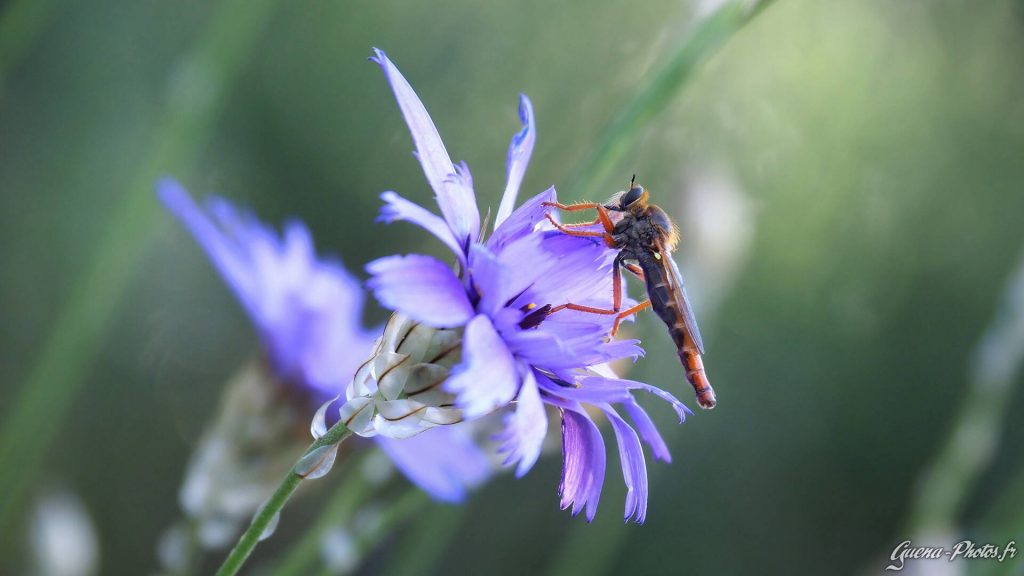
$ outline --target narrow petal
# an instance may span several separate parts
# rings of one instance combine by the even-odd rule
[[[666,443],[647,413],[634,399],[631,391],[639,388],[635,382],[609,378],[583,378],[576,384],[567,384],[574,376],[570,374],[563,380],[551,379],[544,377],[538,378],[538,383],[546,400],[560,398],[566,401],[579,402],[596,405],[609,404],[619,404],[625,407],[642,440],[649,445],[655,458],[667,462],[671,462],[671,456]],[[670,401],[682,420],[689,411],[685,406],[669,394],[660,391],[664,400]],[[653,387],[649,387],[648,391],[658,390]]]
[[[370,262],[366,269],[373,277],[366,283],[384,307],[401,312],[409,317],[435,327],[448,327],[464,325],[473,315],[473,308],[461,283],[449,267],[433,257],[422,255],[407,255],[386,257]]]
[[[509,347],[519,356],[536,366],[549,369],[562,369],[592,365],[624,358],[637,358],[643,354],[643,349],[637,346],[638,341],[630,340],[604,342],[607,332],[603,325],[586,322],[566,322],[555,324],[550,317],[538,329],[521,331],[506,336]]]
[[[514,411],[507,414],[505,418],[505,428],[499,439],[502,443],[498,451],[507,454],[505,466],[518,462],[516,476],[521,477],[529,471],[538,459],[547,430],[548,424],[544,406],[541,399],[537,383],[532,370],[528,370],[524,376]]]
[[[610,308],[613,291],[612,263],[616,252],[588,238],[573,237],[556,231],[543,233],[542,250],[558,258],[558,267],[556,273],[543,276],[534,287],[538,299],[545,301],[566,302]],[[609,315],[605,320],[610,325],[612,319]]]
[[[591,404],[607,403],[611,404],[626,403],[632,399],[630,390],[624,387],[602,386],[584,386],[571,383],[571,380],[563,380],[555,381],[541,376],[538,380],[541,389],[546,393],[566,400]]]
[[[481,244],[475,244],[470,247],[469,267],[473,285],[480,297],[476,309],[480,313],[494,317],[514,293],[509,292],[514,285],[505,265],[501,262]]]
[[[374,336],[362,328],[361,319],[365,297],[361,283],[344,269],[336,259],[318,259],[314,248],[312,236],[304,224],[296,220],[287,221],[280,236],[248,211],[237,209],[224,199],[210,196],[204,209],[196,205],[182,186],[166,178],[157,184],[159,198],[193,235],[245,309],[258,332],[271,366],[281,379],[311,388],[317,401],[332,397],[371,348]]]
[[[545,214],[551,211],[550,207],[544,206],[544,203],[557,201],[557,196],[553,186],[545,191],[533,197],[513,212],[499,225],[495,226],[494,232],[487,242],[489,248],[497,250],[507,243],[518,238],[523,235],[533,231],[538,223],[545,220]]]
[[[562,433],[563,467],[559,491],[561,508],[565,509],[572,506],[572,515],[576,515],[586,507],[587,522],[592,521],[596,513],[602,489],[606,464],[604,443],[599,430],[582,408],[566,404],[562,411]]]
[[[450,205],[449,211],[455,220],[449,220],[457,237],[465,242],[465,248],[478,239],[481,225],[479,209],[476,203],[472,176],[468,165],[463,161],[454,165],[455,171],[444,180],[447,187],[447,201]],[[444,208],[439,194],[439,204],[444,214]],[[462,233],[463,228],[467,228],[466,235]]]
[[[520,94],[519,116],[523,127],[512,139],[509,147],[507,159],[507,182],[495,221],[495,229],[512,213],[518,192],[530,159],[536,138],[536,131],[532,103],[525,94]]]
[[[410,438],[398,440],[381,436],[376,438],[377,443],[409,480],[439,501],[455,503],[464,501],[469,489],[476,487],[488,478],[492,470],[489,458],[474,444],[464,425],[452,425],[433,428]]]
[[[537,234],[525,234],[496,249],[492,249],[490,243],[486,249],[481,246],[478,250],[486,250],[501,262],[504,269],[502,288],[504,299],[500,300],[500,306],[519,308],[526,306],[531,309],[549,302],[535,298],[536,292],[532,287],[544,276],[558,273],[560,258],[541,249],[542,238]]]
[[[255,275],[245,261],[245,257],[229,239],[194,202],[184,187],[174,179],[164,178],[157,183],[157,194],[161,201],[185,226],[205,251],[213,264],[250,314],[256,313],[255,296],[257,289]],[[234,211],[224,202],[226,206],[234,215]]]
[[[647,443],[656,459],[669,463],[672,461],[670,452],[665,441],[662,437],[648,414],[635,400],[631,400],[622,404],[644,442]]]
[[[463,350],[462,363],[454,368],[450,377],[445,384],[445,389],[456,395],[456,404],[463,409],[468,418],[475,418],[489,413],[508,404],[514,397],[519,387],[519,373],[516,361],[489,319],[483,315],[478,315],[467,324],[463,340]]]
[[[382,208],[378,220],[389,223],[399,220],[404,220],[419,225],[438,238],[443,242],[464,262],[465,254],[462,247],[456,239],[446,221],[433,213],[391,191],[382,193],[381,198],[386,204]]]
[[[598,388],[603,387],[620,388],[624,387],[633,390],[642,390],[651,394],[663,400],[671,405],[679,418],[680,423],[684,422],[688,414],[692,416],[692,411],[670,393],[649,384],[632,380],[603,378],[598,376],[590,376],[580,379],[580,385],[585,388]]]
[[[645,461],[640,441],[636,433],[617,413],[610,405],[598,406],[608,418],[612,425],[617,441],[624,481],[627,488],[624,517],[626,523],[633,519],[639,524],[643,523],[646,515],[648,496],[648,481]]]
[[[472,188],[465,186],[451,160],[435,127],[424,106],[408,82],[383,51],[374,48],[375,57],[370,59],[381,67],[391,87],[411,133],[416,149],[417,155],[428,181],[435,192],[441,211],[460,244],[467,245],[476,239],[480,225],[479,214]],[[453,181],[451,176],[456,176],[459,181]]]

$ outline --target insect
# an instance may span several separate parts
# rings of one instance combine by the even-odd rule
[[[675,345],[687,379],[695,391],[698,403],[702,408],[709,409],[716,406],[716,397],[704,370],[702,359],[704,347],[694,314],[690,306],[681,276],[671,255],[678,242],[677,228],[662,209],[648,202],[649,192],[635,183],[635,174],[628,190],[616,194],[606,203],[583,203],[571,205],[549,202],[544,205],[571,212],[595,209],[598,217],[592,222],[560,225],[549,213],[547,217],[556,228],[569,235],[602,238],[607,245],[619,251],[613,263],[613,306],[610,310],[569,303],[553,307],[550,314],[564,309],[615,316],[610,336],[616,335],[621,320],[649,307],[653,309],[666,325]],[[630,309],[622,310],[621,267],[645,282],[648,298]],[[604,232],[580,229],[599,224],[603,226]],[[614,222],[611,213],[621,213]]]

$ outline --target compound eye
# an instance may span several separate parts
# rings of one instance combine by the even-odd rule
[[[638,186],[634,186],[625,194],[623,196],[621,200],[621,206],[625,208],[637,201],[642,197],[644,191],[642,187]]]

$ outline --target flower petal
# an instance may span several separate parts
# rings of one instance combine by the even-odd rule
[[[621,388],[627,388],[633,390],[642,390],[660,398],[671,405],[679,418],[680,423],[684,422],[687,416],[693,414],[691,410],[670,393],[649,384],[632,380],[620,379],[613,379],[596,376],[588,376],[579,381],[580,386],[584,388],[592,388],[597,389],[602,387]]]
[[[636,358],[642,355],[643,349],[637,346],[637,340],[629,340],[604,342],[607,332],[603,325],[586,322],[553,322],[554,315],[543,321],[538,329],[506,333],[505,338],[514,353],[531,364],[542,368],[554,370],[586,366],[624,358]]]
[[[613,289],[612,263],[615,257],[615,251],[587,238],[574,237],[557,231],[543,233],[544,238],[541,246],[544,251],[558,258],[558,265],[556,273],[542,276],[534,286],[537,300],[556,304],[569,302],[606,308],[611,308]],[[610,326],[613,319],[609,316],[603,320]],[[595,315],[588,315],[593,321]],[[627,307],[627,302],[623,301],[623,306]]]
[[[440,209],[459,242],[467,245],[476,239],[480,225],[479,213],[472,188],[468,187],[452,162],[435,127],[424,106],[408,82],[383,51],[374,48],[375,57],[370,59],[381,67],[392,89],[415,143],[417,155],[428,181],[436,194]]]
[[[611,423],[616,436],[624,480],[627,489],[624,518],[627,523],[632,519],[639,524],[643,523],[646,515],[648,496],[648,481],[645,461],[640,441],[636,433],[617,413],[609,404],[599,406]]]
[[[516,477],[521,477],[529,471],[538,459],[547,430],[548,424],[544,406],[542,402],[536,379],[532,370],[528,370],[524,376],[514,411],[507,414],[505,418],[505,429],[499,437],[502,443],[498,451],[509,455],[504,463],[508,465],[518,462]]]
[[[311,388],[318,402],[337,394],[341,383],[351,376],[360,361],[371,349],[373,338],[360,324],[365,296],[361,284],[334,259],[317,259],[310,232],[300,221],[287,221],[281,236],[247,212],[238,210],[225,199],[210,197],[205,210],[196,205],[182,186],[173,180],[163,179],[157,185],[159,198],[193,235],[243,306],[256,328],[274,371],[285,380]]]
[[[552,209],[542,204],[557,201],[557,197],[554,186],[526,201],[500,224],[495,226],[494,232],[487,242],[488,247],[496,251],[507,243],[533,231],[539,222],[545,220],[545,215]]]
[[[633,422],[641,438],[648,444],[655,458],[668,463],[672,461],[670,452],[665,441],[660,434],[647,412],[634,400],[630,398],[630,401],[621,403]]]
[[[630,390],[623,386],[586,386],[575,383],[570,374],[568,379],[553,379],[542,377],[537,379],[541,389],[548,394],[562,399],[590,404],[612,403],[626,403],[632,399]]]
[[[436,499],[444,502],[457,503],[464,500],[469,490],[479,485],[488,478],[492,470],[489,459],[474,443],[463,425],[452,425],[433,428],[410,438],[398,440],[381,436],[377,437],[377,443],[409,480]]]
[[[473,315],[473,308],[461,283],[449,267],[432,256],[415,255],[385,257],[369,263],[366,268],[373,277],[366,283],[384,307],[401,312],[409,317],[435,327],[450,327],[465,324]]]
[[[452,375],[444,385],[446,390],[456,395],[456,404],[464,410],[467,418],[479,417],[507,405],[514,397],[519,387],[519,371],[516,361],[489,319],[484,315],[478,315],[467,324],[463,340],[463,350],[462,363],[453,369]]]
[[[495,220],[495,229],[513,212],[517,195],[531,156],[536,136],[536,128],[531,100],[524,94],[520,94],[519,114],[523,128],[513,137],[509,147],[507,159],[507,184]]]
[[[445,243],[463,262],[466,258],[462,247],[456,239],[446,221],[417,204],[406,199],[392,191],[382,193],[381,198],[386,204],[382,208],[378,220],[389,223],[399,220],[409,221],[422,227]]]
[[[476,307],[477,311],[492,317],[496,315],[506,302],[514,293],[509,291],[517,284],[512,284],[513,279],[508,272],[506,266],[481,244],[475,244],[470,247],[469,267],[473,285],[480,297]]]
[[[194,202],[184,187],[174,179],[164,178],[157,183],[157,194],[161,201],[185,226],[206,252],[213,264],[250,314],[256,312],[255,297],[257,286],[254,272],[245,261],[245,257],[229,239]],[[224,204],[229,210],[231,206],[224,202]]]
[[[599,430],[583,409],[574,403],[565,403],[562,412],[562,433],[563,467],[559,491],[561,509],[565,509],[572,505],[572,515],[577,515],[585,506],[587,522],[593,521],[600,498],[605,473],[606,461],[604,444]]]

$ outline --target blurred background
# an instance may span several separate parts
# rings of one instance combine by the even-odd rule
[[[371,553],[363,573],[614,574],[880,573],[895,545],[929,526],[915,520],[933,470],[958,503],[938,523],[980,542],[1024,541],[1021,397],[1013,345],[991,357],[1010,366],[991,390],[975,359],[987,329],[1012,322],[1013,308],[999,304],[1024,251],[1024,6],[1018,2],[778,0],[751,19],[672,92],[667,105],[585,191],[573,188],[606,128],[717,7],[713,2],[338,2],[124,2],[12,2],[0,3],[0,417],[9,425],[17,397],[38,382],[76,382],[66,401],[22,418],[52,441],[29,462],[0,461],[31,477],[0,541],[0,574],[32,573],[32,523],[54,506],[72,510],[86,574],[143,574],[157,571],[157,541],[180,514],[176,498],[186,462],[229,377],[256,352],[257,340],[246,316],[193,241],[157,203],[151,184],[160,173],[177,176],[195,195],[222,194],[276,225],[293,216],[309,224],[320,252],[337,255],[362,278],[365,262],[392,253],[446,251],[413,226],[374,224],[383,189],[434,206],[406,128],[379,69],[365,61],[373,45],[384,49],[410,80],[434,119],[453,158],[470,164],[481,208],[497,209],[520,91],[532,97],[539,135],[521,199],[554,185],[577,199],[601,200],[624,187],[633,172],[682,228],[678,257],[708,345],[705,362],[720,405],[676,425],[671,412],[642,398],[671,442],[673,464],[648,462],[652,485],[647,524],[623,526],[621,472],[610,462],[600,513],[591,525],[558,509],[558,449],[519,481],[504,473],[476,492],[463,508],[430,506]],[[646,313],[630,329],[649,351],[628,376],[667,388],[695,406],[662,324]],[[316,493],[288,513],[261,559],[314,521]],[[939,461],[962,417],[970,437]],[[386,312],[371,305],[366,325],[382,322]],[[1001,569],[1021,573],[1021,554]],[[438,523],[450,538],[430,541]]]

